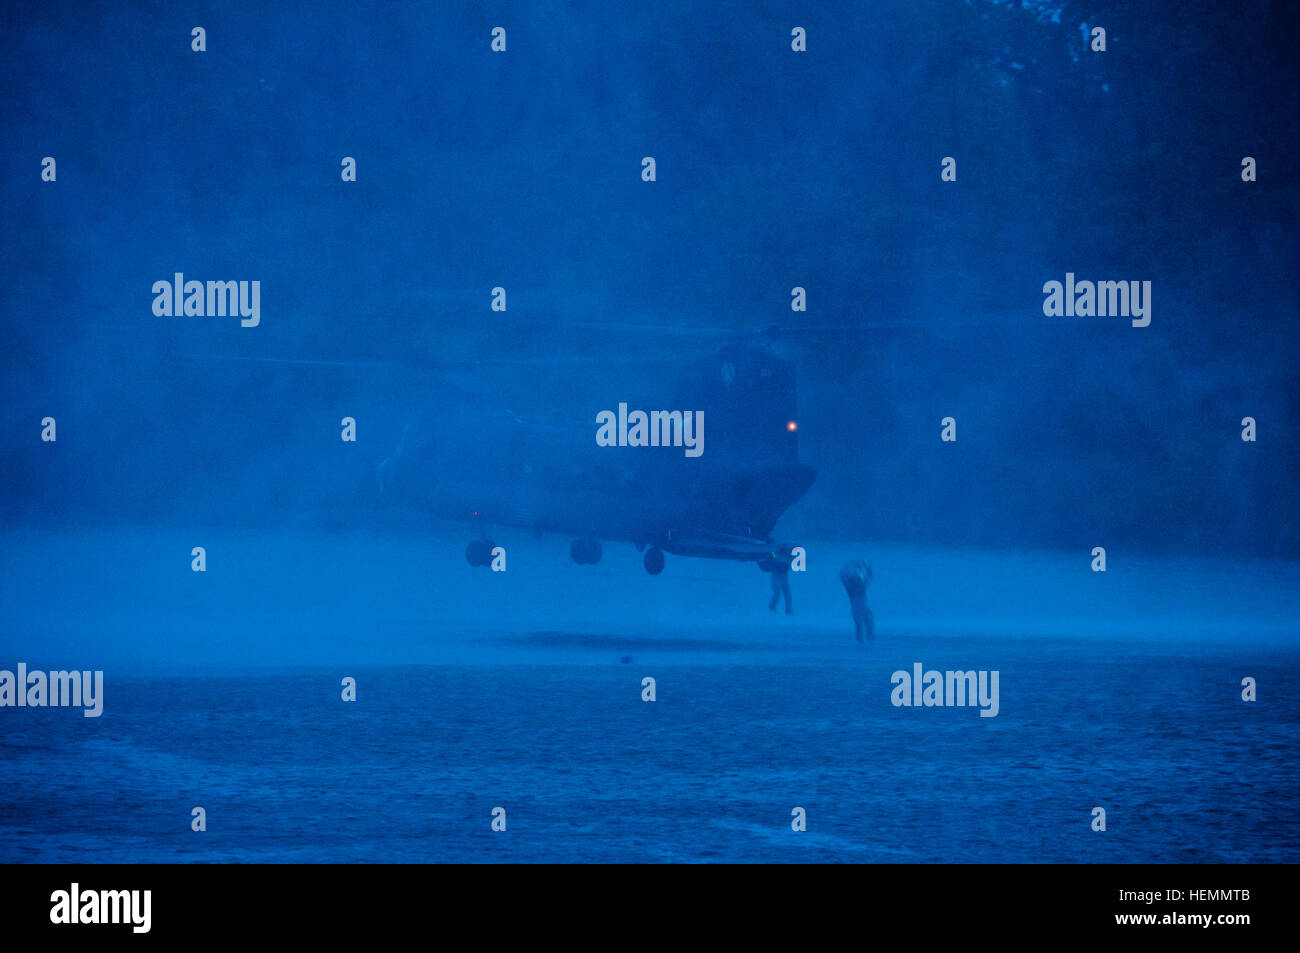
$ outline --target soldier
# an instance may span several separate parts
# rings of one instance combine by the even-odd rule
[[[775,611],[779,600],[783,595],[785,603],[785,614],[792,615],[791,596],[789,577],[790,563],[786,558],[773,553],[773,567],[770,572],[770,580],[772,592],[769,609]]]
[[[866,602],[866,589],[873,576],[872,567],[862,559],[847,561],[840,570],[840,578],[848,596],[855,625],[856,638],[859,643],[863,643],[865,634],[867,641],[874,642],[874,620],[873,615]]]

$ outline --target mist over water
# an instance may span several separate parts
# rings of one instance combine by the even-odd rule
[[[714,5],[321,6],[306,15],[239,2],[197,12],[162,3],[70,9],[11,2],[0,25],[0,201],[5,221],[0,283],[0,666],[105,671],[105,714],[0,707],[0,860],[403,860],[1294,861],[1297,856],[1300,568],[1296,251],[1297,80],[1284,4],[893,3],[793,11]],[[606,538],[598,565],[574,565],[569,531],[475,522],[475,504],[440,513],[382,491],[382,462],[405,452],[407,488],[495,486],[496,468],[527,465],[500,422],[555,436],[542,460],[568,462],[562,429],[617,406],[668,409],[701,363],[715,382],[736,347],[758,347],[794,368],[797,459],[818,473],[771,535],[807,549],[807,571],[791,573],[793,615],[768,611],[769,579],[751,563],[674,556],[652,577],[632,541]],[[890,705],[891,673],[924,667],[1001,671],[1000,713]],[[1151,282],[1151,321],[1044,315],[1044,285],[1067,278]],[[181,273],[189,281],[260,281],[260,320],[155,314],[153,286]],[[875,644],[858,646],[838,567],[856,557],[871,561]],[[708,416],[703,461],[751,459],[733,438],[744,419]],[[630,482],[626,512],[689,496],[691,480]],[[575,483],[545,482],[517,508],[590,508]],[[483,536],[507,551],[507,572],[468,565],[465,544]],[[1090,52],[1081,23],[1107,27],[1108,52]],[[509,842],[487,826],[497,804],[510,810]],[[1104,836],[1087,828],[1094,804],[1112,818]],[[509,29],[506,54],[488,49],[497,22]],[[207,833],[188,829],[197,804],[213,818]],[[610,448],[619,460],[681,450]],[[789,830],[793,806],[808,808],[808,831]],[[789,50],[794,25],[807,28],[808,52]],[[358,701],[340,700],[342,678],[357,678]],[[658,680],[658,700],[640,700],[644,676]],[[1259,701],[1241,700],[1244,677],[1258,680]],[[202,24],[208,49],[191,51],[190,29]]]
[[[1095,538],[1152,551],[1296,558],[1297,300],[1293,273],[1297,101],[1282,5],[1255,1],[1225,11],[1208,2],[1107,8],[1108,52],[1086,50],[1078,24],[1100,22],[1087,4],[903,3],[806,11],[810,52],[790,53],[788,16],[735,4],[608,9],[600,5],[507,5],[513,46],[493,56],[478,11],[402,4],[382,13],[338,3],[301,16],[240,2],[200,14],[212,43],[204,54],[189,49],[193,13],[154,3],[61,16],[39,3],[8,5],[2,195],[9,224],[3,295],[4,514],[9,521],[284,523],[377,464],[439,380],[470,388],[486,405],[591,418],[638,383],[662,404],[685,360],[716,350],[719,331],[779,328],[799,371],[802,457],[820,472],[797,517],[814,534],[948,544],[1078,546]],[[1042,286],[1071,272],[1081,280],[1151,280],[1152,324],[1141,330],[1115,318],[1045,318]],[[256,329],[222,318],[154,317],[152,284],[180,272],[189,280],[260,280],[263,318]],[[355,455],[323,457],[343,414],[364,422]],[[59,451],[24,438],[45,414],[60,421]],[[947,415],[961,422],[955,446],[934,438]],[[1258,443],[1238,440],[1242,416],[1259,420]],[[58,159],[58,182],[40,181],[40,157]],[[1240,181],[1243,155],[1260,162],[1258,182]],[[789,311],[793,286],[807,289],[808,312]],[[358,160],[357,182],[339,181],[343,156]],[[958,160],[956,183],[938,179],[943,156]],[[508,291],[508,311],[488,310],[496,286]],[[640,180],[645,155],[657,157],[658,180]],[[357,365],[259,363],[269,358]]]

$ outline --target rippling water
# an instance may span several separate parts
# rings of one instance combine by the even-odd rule
[[[1000,715],[981,719],[976,708],[895,708],[889,703],[890,673],[918,661],[935,668],[971,667],[969,650],[953,639],[908,638],[874,650],[780,658],[705,644],[656,651],[595,632],[501,634],[520,663],[292,670],[232,677],[138,677],[107,672],[104,717],[54,709],[0,711],[0,859],[7,861],[1082,861],[1295,861],[1300,858],[1300,782],[1294,748],[1300,717],[1295,698],[1300,656],[1288,650],[1175,652],[1170,646],[1115,646],[1064,640],[984,640],[978,655],[1000,669]],[[358,701],[340,700],[341,675],[358,678]],[[1240,701],[1240,679],[1258,679],[1259,702]],[[207,832],[190,831],[191,807],[207,809]],[[1089,829],[1094,805],[1108,810],[1104,834]],[[641,701],[641,678],[657,679],[657,701]],[[807,811],[807,831],[791,831],[791,809]],[[507,831],[489,829],[497,805],[507,809]]]

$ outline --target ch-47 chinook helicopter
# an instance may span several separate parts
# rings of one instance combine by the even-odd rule
[[[814,483],[815,469],[799,462],[795,365],[766,343],[743,339],[684,366],[672,392],[644,397],[614,393],[588,407],[566,406],[563,415],[484,410],[481,402],[468,417],[441,401],[422,421],[406,425],[395,453],[378,465],[375,478],[384,500],[397,500],[439,517],[471,521],[478,533],[465,550],[470,565],[488,566],[496,541],[488,535],[513,529],[572,536],[571,557],[577,564],[594,564],[602,558],[602,541],[629,541],[642,553],[645,571],[656,576],[665,568],[665,554],[756,562],[764,571],[791,556],[794,546],[771,537],[778,519]],[[634,410],[670,412],[652,419],[655,445],[639,445],[635,436],[627,437],[622,402]],[[701,423],[696,456],[685,453],[676,426],[692,412]],[[619,421],[598,443],[598,415],[606,410]]]

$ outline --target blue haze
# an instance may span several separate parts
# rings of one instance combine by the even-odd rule
[[[1300,340],[1295,283],[1299,106],[1291,3],[921,3],[319,4],[297,12],[239,3],[6,3],[0,14],[0,200],[5,248],[0,264],[0,666],[105,669],[105,713],[0,709],[0,860],[453,861],[1296,861],[1300,636]],[[810,550],[790,619],[767,612],[767,580],[750,566],[675,558],[653,579],[629,543],[607,543],[599,566],[573,566],[566,538],[499,529],[511,566],[499,577],[465,564],[469,526],[376,506],[368,489],[406,422],[448,387],[520,412],[579,414],[668,389],[683,365],[729,337],[773,327],[799,374],[799,454],[819,475],[777,530]],[[890,672],[925,666],[1001,670],[1001,714],[889,706]],[[193,279],[260,279],[263,322],[153,316],[151,285],[180,271]],[[1152,323],[1042,316],[1042,283],[1078,277],[1153,281]],[[859,554],[873,560],[877,645],[857,648],[837,568]],[[1088,51],[1080,23],[1107,27],[1108,52]],[[359,419],[358,445],[338,441],[342,416]],[[189,572],[193,545],[208,547],[209,572]],[[488,830],[493,806],[508,807],[509,832]],[[58,418],[58,443],[39,442],[43,416]],[[1107,574],[1087,570],[1095,545],[1108,548]],[[808,53],[790,52],[792,26],[808,28]],[[209,831],[189,831],[192,806],[208,808]],[[358,678],[358,702],[339,701],[342,676]],[[508,28],[508,53],[488,51],[495,25]],[[794,285],[808,288],[809,312],[789,311]],[[957,444],[937,440],[946,415],[958,418]],[[341,157],[357,157],[358,182],[340,182]],[[1108,831],[1088,830],[1093,806],[1108,808]],[[508,288],[508,312],[487,308],[495,285]],[[939,159],[952,155],[959,181],[939,182]],[[41,157],[58,159],[57,183],[40,181]],[[789,830],[793,806],[808,808],[808,831]],[[639,700],[644,675],[658,679],[658,701]],[[1258,679],[1259,701],[1240,701],[1243,677]],[[1240,181],[1245,155],[1258,159],[1259,181]],[[190,51],[192,26],[207,29],[207,52]],[[1242,417],[1258,420],[1259,441],[1240,440]],[[658,181],[640,181],[645,155],[657,158]]]

